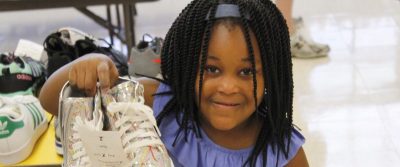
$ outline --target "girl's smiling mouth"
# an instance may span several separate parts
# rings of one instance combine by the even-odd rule
[[[238,107],[240,104],[241,103],[236,103],[221,101],[212,101],[212,105],[213,103],[216,107],[221,108],[230,109]]]

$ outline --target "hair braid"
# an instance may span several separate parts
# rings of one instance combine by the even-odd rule
[[[204,21],[212,3],[206,0],[200,0],[196,1],[192,1],[180,14],[173,24],[165,39],[165,43],[168,43],[163,47],[163,51],[161,56],[162,60],[162,74],[171,89],[172,94],[175,98],[167,103],[174,103],[171,101],[176,100],[174,107],[165,107],[162,112],[166,115],[160,115],[156,118],[160,124],[163,118],[170,113],[175,113],[179,125],[184,130],[186,135],[192,122],[198,123],[197,108],[195,102],[195,91],[194,87],[198,66],[199,54],[192,54],[195,53],[200,53],[202,47],[198,43],[202,43],[205,29],[198,27],[204,27],[206,23]]]
[[[174,66],[180,69],[177,70],[184,73],[180,75],[188,75],[188,59],[191,52],[190,47],[187,43],[190,39],[190,33],[193,33],[189,29],[191,28],[187,25],[194,20],[192,18],[194,14],[192,9],[194,9],[198,3],[196,0],[192,5],[188,7],[186,15],[180,20],[180,24],[182,25],[178,31],[177,35],[178,34],[184,42],[180,42],[178,47],[180,51],[179,54],[175,54],[179,57],[179,61],[176,61],[176,63],[181,65],[176,65]],[[187,140],[187,135],[190,128],[191,128],[189,124],[193,117],[193,112],[188,108],[189,104],[187,103],[180,103],[180,107],[182,107],[178,109],[183,112],[183,117],[181,125],[185,133],[185,140]],[[178,89],[179,86],[180,93],[177,94],[178,99],[176,100],[182,101],[187,100],[191,100],[184,91],[187,91],[187,82],[184,77],[179,77],[175,85]],[[180,115],[177,113],[175,118],[179,119]]]
[[[263,12],[261,11],[266,11],[265,6],[261,4],[258,0],[255,6],[256,10],[250,10],[252,16],[254,16],[251,20],[251,24],[260,48],[260,55],[268,55],[266,56],[261,56],[262,63],[264,67],[263,68],[263,75],[265,82],[264,86],[267,92],[264,96],[260,105],[259,106],[259,111],[264,113],[265,117],[263,124],[263,129],[269,129],[267,130],[261,130],[259,139],[262,144],[256,144],[262,147],[269,144],[274,145],[275,141],[274,135],[276,130],[274,121],[274,117],[272,115],[272,104],[273,94],[271,90],[271,85],[274,85],[271,75],[275,65],[273,64],[271,60],[275,54],[276,47],[272,44],[273,39],[268,39],[273,36],[266,28],[260,28],[263,27],[268,27],[267,18],[272,17],[270,13]],[[263,149],[263,157],[265,161],[266,159],[267,149]],[[255,151],[262,149],[256,147]]]
[[[238,4],[241,15],[241,19],[243,26],[244,35],[249,53],[253,76],[253,91],[255,103],[255,107],[257,110],[257,86],[256,77],[255,72],[256,74],[255,63],[254,51],[250,37],[249,28],[250,27],[248,22],[244,15],[243,14],[245,11],[244,6],[245,4],[241,1],[240,0]]]
[[[293,88],[292,71],[292,66],[290,50],[290,44],[285,41],[289,41],[289,33],[287,28],[279,28],[278,20],[282,20],[285,21],[283,15],[279,12],[275,17],[274,22],[270,25],[275,29],[280,30],[276,33],[279,33],[280,39],[277,43],[281,46],[282,49],[278,50],[280,52],[277,54],[283,57],[276,60],[277,68],[280,73],[278,76],[278,81],[283,85],[278,88],[281,101],[278,101],[280,108],[281,112],[279,112],[277,118],[280,122],[277,122],[278,128],[278,134],[279,140],[278,138],[279,143],[278,144],[283,151],[286,158],[288,157],[288,152],[290,144],[290,140],[292,125]],[[270,6],[270,10],[274,10],[278,11],[278,9],[274,6]],[[284,142],[286,138],[286,143]]]
[[[277,30],[278,38],[274,39],[275,43],[274,44],[274,48],[278,48],[275,55],[281,57],[276,57],[274,63],[276,66],[277,71],[277,75],[275,81],[277,81],[280,87],[275,88],[279,101],[277,101],[278,107],[276,110],[274,118],[276,118],[277,143],[279,150],[282,150],[286,158],[288,157],[288,152],[290,144],[290,138],[292,129],[293,93],[292,65],[290,50],[290,44],[289,33],[283,16],[276,7],[275,5],[265,5],[269,8],[266,10],[274,12],[275,14],[269,18],[273,18],[269,25],[273,29]],[[261,1],[266,4],[271,2]]]
[[[243,26],[244,35],[247,45],[249,53],[250,60],[253,76],[253,93],[255,102],[256,114],[260,112],[257,106],[257,100],[258,102],[257,95],[257,85],[255,71],[255,63],[254,52],[250,38],[249,29],[250,26],[247,19],[243,16],[245,12],[245,8],[247,8],[248,3],[239,0],[238,4],[242,17],[241,19]],[[257,155],[268,145],[266,144],[268,140],[263,140],[262,138],[266,135],[262,135],[262,132],[260,132],[259,137],[256,142],[256,147],[253,148],[253,150],[244,165],[245,166],[248,162],[250,166],[255,166],[256,164],[257,159]],[[267,158],[267,152],[264,151],[262,155],[263,157],[263,163],[264,167],[266,164]],[[254,11],[250,10],[251,16],[254,16]],[[264,121],[262,121],[262,124],[265,125]]]
[[[203,46],[201,50],[200,64],[199,69],[199,86],[198,99],[201,99],[202,91],[204,76],[204,68],[207,60],[209,40],[211,35],[212,27],[213,24],[215,20],[214,21],[214,16],[216,11],[216,7],[214,5],[210,10],[209,20],[207,23],[205,30],[203,41]],[[199,100],[198,109],[199,112],[201,110],[200,105],[201,107],[201,100]]]
[[[177,77],[175,67],[176,62],[177,58],[176,53],[180,49],[176,49],[179,37],[177,33],[181,26],[180,24],[182,24],[179,18],[183,17],[188,8],[193,5],[196,1],[193,1],[186,7],[182,11],[176,20],[175,20],[170,29],[167,33],[163,47],[161,51],[161,72],[164,79],[167,84],[171,86],[171,91],[170,91],[172,95],[180,94],[176,92],[178,89],[170,85],[176,85]],[[164,108],[162,112],[157,117],[158,124],[160,125],[164,117],[175,110],[178,103],[177,96],[173,96]],[[182,124],[179,121],[178,119],[178,124]]]
[[[205,30],[200,28],[205,26],[206,22],[204,19],[206,16],[211,5],[210,3],[206,8],[196,8],[195,12],[195,16],[193,19],[195,20],[192,27],[192,32],[196,32],[197,33],[193,34],[191,40],[190,40],[193,51],[192,53],[200,53],[201,51],[202,45],[199,45],[199,43],[202,43],[203,39],[198,37],[202,37]],[[193,102],[191,105],[191,112],[194,113],[194,120],[197,126],[196,127],[197,133],[201,138],[200,127],[199,123],[200,123],[198,111],[195,101],[196,100],[195,87],[196,78],[197,70],[199,66],[199,59],[194,56],[189,56],[192,58],[191,61],[194,65],[191,66],[191,72],[190,77],[191,79],[189,83],[190,87],[189,88],[189,96]],[[201,6],[207,3],[203,1],[199,6]]]

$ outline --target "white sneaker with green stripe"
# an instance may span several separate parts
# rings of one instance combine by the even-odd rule
[[[31,95],[16,95],[18,96],[8,97],[0,96],[0,165],[9,165],[18,163],[26,159],[31,153],[39,137],[44,133],[47,128],[47,120],[45,116],[45,111],[41,106],[39,100],[35,97]]]

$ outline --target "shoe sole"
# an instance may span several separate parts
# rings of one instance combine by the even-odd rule
[[[63,155],[63,151],[62,142],[56,139],[55,142],[55,147],[56,153],[62,156]]]

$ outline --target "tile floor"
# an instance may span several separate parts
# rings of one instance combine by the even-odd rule
[[[331,48],[331,52],[328,58],[311,59],[307,60],[293,59],[294,68],[295,92],[294,107],[295,123],[302,128],[302,133],[306,136],[307,141],[304,147],[311,166],[320,167],[374,167],[379,166],[392,167],[400,165],[400,120],[400,53],[400,0],[333,0],[329,1],[319,0],[296,0],[294,7],[294,16],[302,16],[312,37],[317,41],[329,44]],[[107,35],[107,31],[103,29],[73,9],[64,8],[39,11],[5,12],[0,12],[0,51],[12,51],[16,46],[18,39],[23,38],[42,43],[46,35],[57,28],[63,26],[73,26],[79,28],[96,36],[103,37]],[[150,33],[157,36],[164,36],[172,21],[189,0],[163,0],[158,2],[137,4],[139,14],[136,18],[136,35],[138,40],[143,33]],[[104,14],[102,6],[90,7],[99,13]]]

